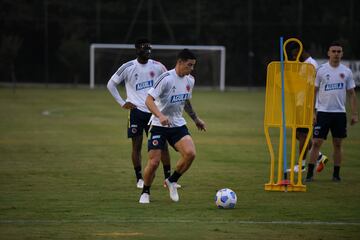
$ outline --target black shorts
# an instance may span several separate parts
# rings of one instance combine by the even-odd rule
[[[314,127],[313,134],[313,138],[317,138],[326,139],[329,131],[330,130],[333,138],[346,138],[347,136],[347,124],[346,113],[341,113],[343,112],[338,113],[328,112],[318,112],[317,115],[316,121],[317,119],[317,121]]]
[[[148,151],[152,150],[153,149],[163,149],[166,145],[166,140],[176,151],[175,145],[179,140],[185,136],[190,134],[186,125],[182,125],[184,126],[170,128],[166,127],[152,126],[150,132],[151,134],[148,140]]]
[[[130,110],[128,122],[128,138],[130,138],[143,135],[143,131],[145,131],[147,136],[150,125],[149,127],[149,125],[148,124],[152,114],[138,110],[138,109],[135,108]]]
[[[308,128],[297,128],[296,131],[298,133],[302,133],[306,134],[310,131],[309,130]]]

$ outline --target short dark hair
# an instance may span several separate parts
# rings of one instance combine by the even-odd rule
[[[335,46],[343,47],[341,43],[339,42],[341,41],[335,41],[331,42],[328,46],[328,49],[330,49],[330,47]]]
[[[185,61],[189,59],[196,60],[196,57],[193,52],[192,52],[188,49],[184,49],[180,51],[177,55],[177,60],[181,60]]]
[[[137,49],[141,47],[141,45],[146,43],[150,43],[150,41],[146,38],[140,38],[136,40],[135,43],[135,48],[137,48]]]

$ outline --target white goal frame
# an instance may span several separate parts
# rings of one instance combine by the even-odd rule
[[[185,48],[192,50],[201,50],[216,51],[220,51],[220,74],[219,76],[220,80],[219,87],[220,91],[225,91],[225,70],[226,54],[226,50],[225,46],[211,45],[155,45],[151,44],[153,49],[172,50],[181,50]],[[134,44],[112,44],[94,43],[90,45],[90,89],[94,89],[95,85],[95,51],[100,48],[105,49],[134,49]]]

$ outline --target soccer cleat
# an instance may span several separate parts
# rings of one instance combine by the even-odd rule
[[[317,172],[321,172],[324,168],[328,160],[327,156],[323,155],[321,155],[321,158],[318,162],[316,170]]]
[[[333,176],[332,181],[335,182],[340,182],[341,180],[342,179],[338,176]]]
[[[144,185],[144,183],[143,179],[139,179],[137,182],[137,188],[142,189]]]
[[[177,182],[171,182],[167,179],[165,179],[164,183],[165,183],[169,190],[170,197],[174,202],[178,202],[179,200],[179,196],[177,192],[176,183]]]
[[[147,193],[142,193],[139,200],[139,203],[143,204],[147,204],[150,203],[150,195]]]
[[[183,187],[179,184],[175,182],[176,183],[174,183],[176,188],[179,188]],[[163,186],[165,188],[167,188],[167,186],[165,182],[165,180]]]
[[[297,165],[294,166],[294,171],[295,173],[299,172],[299,166]],[[304,172],[306,171],[306,166],[304,165],[302,165],[301,171]],[[291,172],[291,169],[287,169],[286,172]]]

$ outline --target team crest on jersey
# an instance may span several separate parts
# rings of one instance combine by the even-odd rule
[[[345,78],[345,74],[344,73],[340,73],[340,78],[343,79]]]
[[[155,73],[153,71],[149,71],[151,72],[149,73],[152,79],[153,77],[154,79]]]
[[[190,89],[190,85],[187,85],[186,88],[186,89],[189,93]]]

